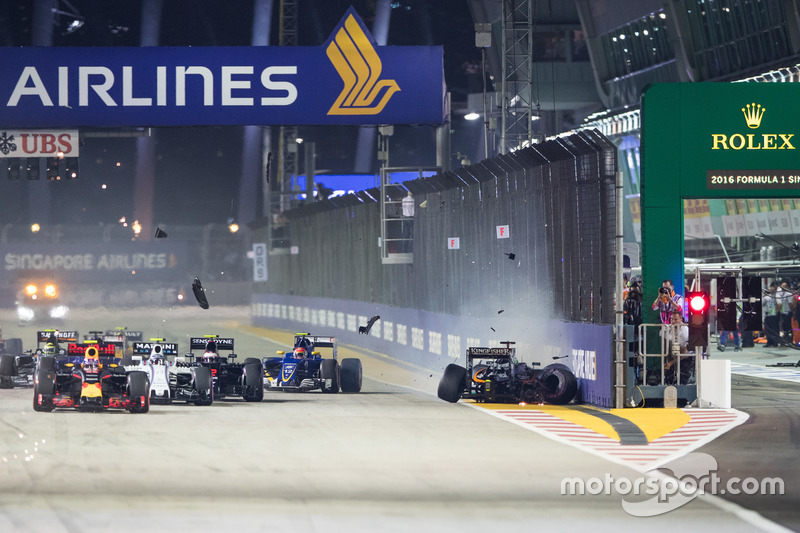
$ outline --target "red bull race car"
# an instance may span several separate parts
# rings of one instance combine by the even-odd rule
[[[294,338],[293,348],[289,353],[278,351],[278,357],[262,358],[264,369],[264,382],[266,387],[285,391],[301,391],[320,390],[325,393],[337,393],[341,391],[347,393],[357,393],[361,391],[363,374],[360,358],[346,358],[338,363],[336,337],[312,336],[308,333],[297,333]],[[330,358],[323,358],[322,349],[329,351]]]
[[[150,405],[149,382],[147,373],[139,371],[127,371],[119,364],[119,360],[115,355],[115,346],[92,340],[80,343],[74,342],[69,344],[65,354],[60,348],[55,355],[42,355],[37,362],[34,386],[33,407],[35,411],[44,412],[51,411],[56,408],[74,408],[85,411],[102,411],[108,409],[125,409],[132,413],[148,413]]]

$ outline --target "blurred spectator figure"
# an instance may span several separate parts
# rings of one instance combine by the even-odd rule
[[[408,191],[406,196],[402,200],[402,211],[403,219],[402,224],[403,226],[402,231],[404,240],[413,238],[413,220],[415,213],[415,203],[412,192]],[[412,247],[410,242],[405,242],[403,247],[405,252],[411,252]]]
[[[666,279],[662,281],[662,286],[659,290],[659,294],[652,304],[652,310],[658,310],[660,314],[661,323],[670,325],[672,312],[677,309],[679,313],[683,316],[683,298],[674,291],[674,287],[671,280]]]
[[[778,299],[777,291],[778,287],[778,282],[772,281],[769,290],[762,298],[762,302],[763,324],[767,341],[764,347],[771,347],[778,346],[779,342],[780,320],[781,303]]]
[[[625,324],[632,325],[638,328],[638,327],[642,322],[642,311],[641,307],[642,303],[642,296],[641,289],[638,282],[631,282],[624,302],[624,320]]]
[[[402,203],[402,213],[404,217],[409,217],[413,218],[415,213],[415,204],[412,192],[408,190],[407,196],[403,198]]]
[[[783,280],[777,290],[776,298],[780,305],[779,321],[780,329],[780,334],[785,340],[789,340],[792,335],[792,327],[791,323],[792,315],[792,309],[791,305],[794,294],[787,281]]]
[[[792,341],[795,346],[800,345],[800,302],[797,301],[800,297],[794,294],[790,301],[791,314],[792,336]],[[796,286],[794,290],[798,290]]]

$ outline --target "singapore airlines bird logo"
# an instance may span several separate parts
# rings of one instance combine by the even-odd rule
[[[344,83],[344,87],[327,114],[330,115],[376,115],[382,111],[394,93],[401,90],[395,80],[381,79],[382,63],[369,39],[352,13],[346,17],[344,24],[338,30],[326,49],[327,55]]]

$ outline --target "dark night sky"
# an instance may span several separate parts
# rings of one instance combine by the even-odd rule
[[[222,222],[234,213],[231,202],[236,198],[241,166],[242,127],[198,127],[194,128],[158,128],[155,213],[154,221],[172,224]],[[61,199],[54,212],[55,223],[110,223],[132,212],[135,142],[131,139],[87,139],[81,149],[81,178],[76,182],[59,185],[57,196]],[[393,4],[388,45],[444,45],[446,81],[454,102],[465,101],[468,84],[476,82],[466,75],[465,63],[480,61],[480,54],[474,45],[474,31],[466,0],[395,0]],[[162,46],[249,46],[251,38],[253,1],[249,0],[164,0],[160,37]],[[54,46],[138,46],[140,41],[140,2],[128,0],[70,0],[71,4],[86,18],[84,26],[70,35],[63,31],[69,21],[65,16],[54,30]],[[351,4],[368,27],[372,27],[376,2],[367,0],[298,0],[298,45],[319,47],[325,40]],[[357,127],[300,127],[300,135],[317,140],[317,168],[343,174],[352,173]],[[435,161],[435,129],[427,126],[397,128],[391,142],[392,166],[413,165],[433,165]],[[27,46],[31,44],[32,0],[2,0],[0,10],[0,43],[5,46]],[[270,45],[277,45],[280,0],[275,1]],[[14,222],[12,214],[0,214],[0,222]],[[277,133],[275,129],[273,150],[277,149]]]

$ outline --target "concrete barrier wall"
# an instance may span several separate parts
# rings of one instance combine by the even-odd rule
[[[251,321],[254,326],[306,332],[313,334],[334,336],[344,343],[380,352],[398,361],[414,365],[425,371],[440,375],[448,363],[464,364],[466,348],[470,346],[499,346],[501,341],[516,341],[518,359],[529,363],[538,362],[545,366],[556,362],[569,366],[579,379],[579,401],[603,407],[612,407],[612,326],[573,323],[556,320],[535,321],[525,317],[505,316],[501,314],[462,317],[349,300],[266,294],[255,294],[252,299]],[[365,326],[371,316],[381,316],[367,335],[359,333],[359,326]]]

